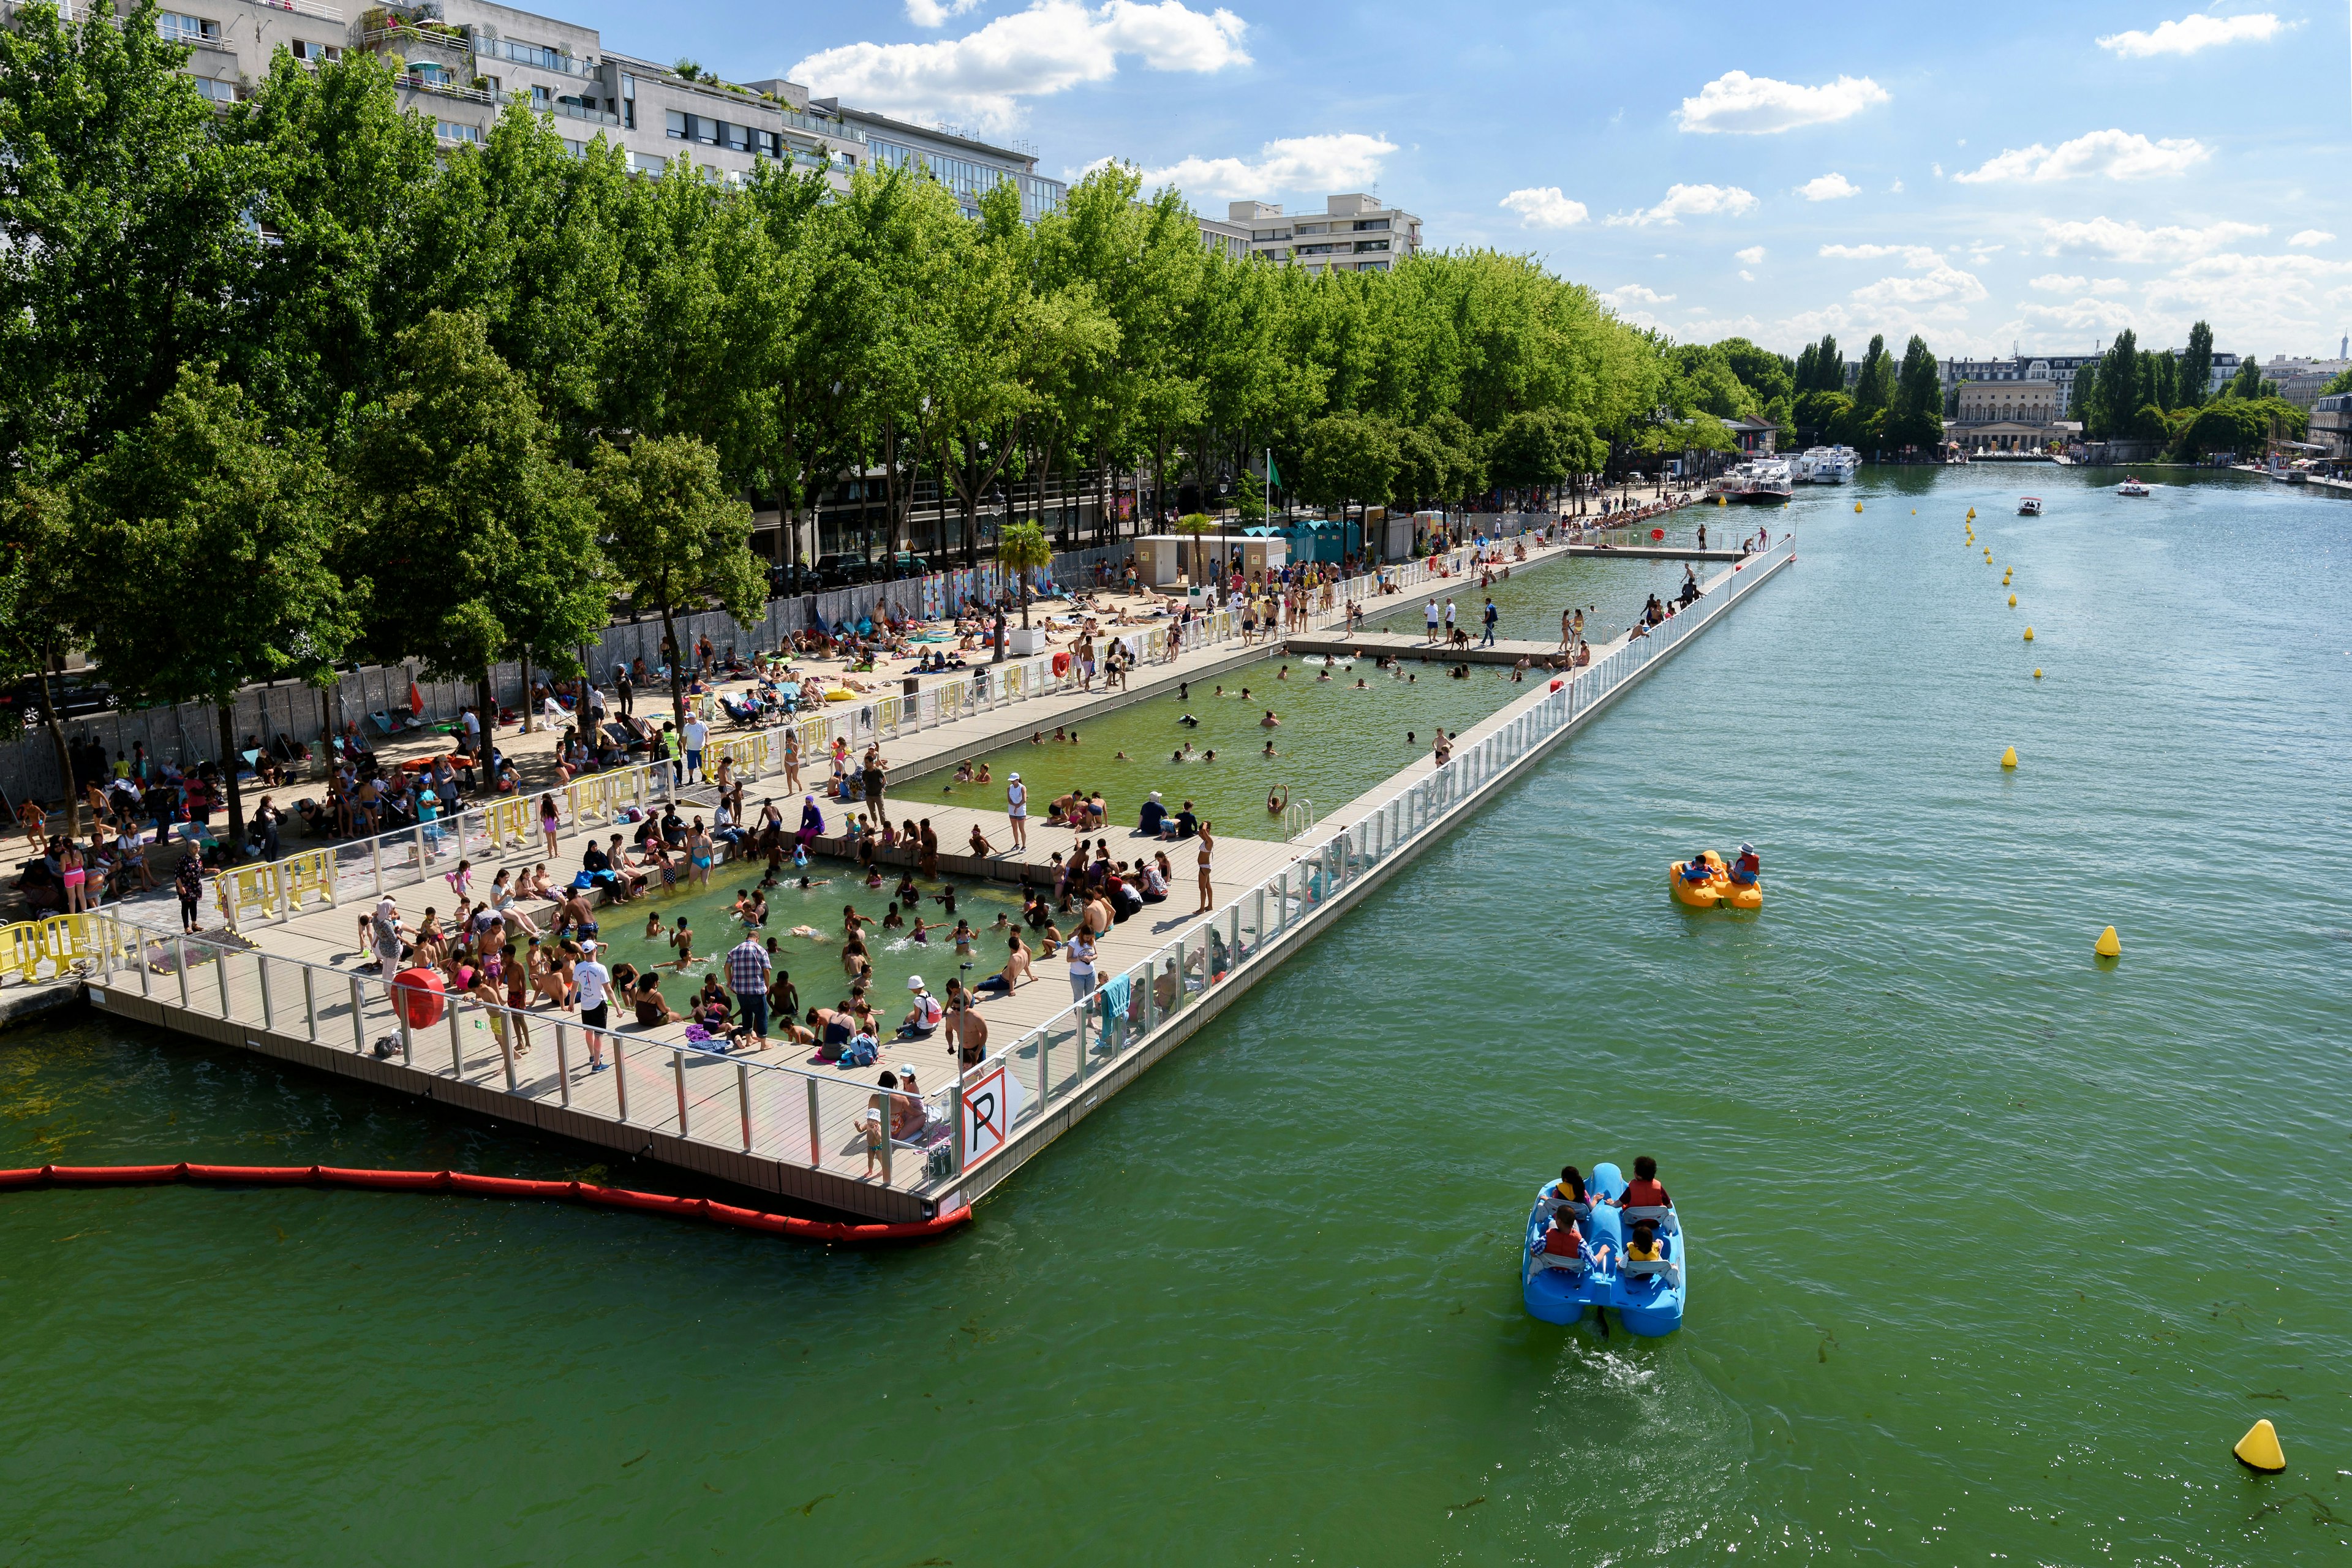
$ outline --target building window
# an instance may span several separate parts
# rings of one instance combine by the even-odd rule
[[[688,138],[690,117],[680,111],[670,110],[666,112],[667,135],[671,139],[683,140]]]
[[[638,174],[659,176],[666,172],[667,165],[667,160],[658,155],[639,153],[632,154],[632,171]]]
[[[1353,225],[1353,232],[1385,231],[1390,227],[1390,220],[1383,218],[1356,221]]]
[[[436,123],[436,136],[441,142],[453,142],[479,143],[483,139],[482,130],[475,125],[442,121]]]
[[[290,44],[291,52],[296,58],[313,65],[339,60],[342,52],[340,46],[327,45],[299,39]]]
[[[1318,223],[1300,223],[1295,226],[1295,233],[1300,236],[1323,234],[1328,231],[1326,224]]]
[[[724,145],[734,151],[747,152],[751,150],[751,133],[748,128],[730,122],[719,122],[718,127]]]
[[[1358,241],[1354,243],[1354,251],[1358,253],[1384,252],[1389,249],[1389,240],[1384,239]]]
[[[227,81],[198,77],[194,79],[196,89],[201,95],[218,104],[230,104],[237,100],[234,84]]]
[[[157,17],[157,27],[160,36],[167,40],[191,43],[202,40],[219,40],[221,25],[215,21],[176,13],[160,12]]]
[[[548,111],[553,100],[550,89],[534,83],[530,89],[531,106],[534,110],[543,112]]]

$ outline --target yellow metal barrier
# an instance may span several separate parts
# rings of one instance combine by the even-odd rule
[[[231,930],[236,929],[238,916],[248,910],[257,910],[266,917],[277,912],[279,880],[278,865],[266,864],[228,869],[218,874],[219,886],[217,902]]]
[[[529,847],[532,841],[530,801],[525,797],[518,795],[495,801],[484,810],[486,828],[493,847],[501,850]]]
[[[23,983],[29,984],[36,978],[35,972],[46,955],[46,939],[42,921],[21,921],[0,926],[0,972],[15,972]]]
[[[334,868],[331,851],[322,848],[300,852],[278,862],[278,886],[284,891],[288,913],[301,911],[305,895],[314,895],[331,908],[335,902]]]

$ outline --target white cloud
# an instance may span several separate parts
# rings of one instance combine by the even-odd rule
[[[1842,76],[1834,82],[1810,87],[1758,77],[1735,69],[1705,85],[1698,97],[1684,100],[1676,115],[1683,132],[1770,134],[1809,125],[1837,122],[1889,100],[1889,94],[1870,79]]]
[[[1628,214],[1612,215],[1604,221],[1612,226],[1675,225],[1685,216],[1739,215],[1757,207],[1758,200],[1750,192],[1737,186],[1672,184],[1660,205]]]
[[[2352,301],[2352,263],[2304,255],[2255,255],[2225,252],[2189,259],[2166,278],[2149,282],[2143,292],[2151,310],[2213,320],[2217,331],[2242,341],[2252,335],[2308,342],[2332,336],[2343,305]]]
[[[1893,275],[1853,290],[1850,298],[1862,304],[1875,306],[1900,304],[1914,306],[1969,304],[1984,300],[1988,293],[1978,278],[1939,260],[1917,276]]]
[[[2137,322],[2151,341],[2157,335],[2149,331],[2144,310],[2121,302],[2085,296],[2064,303],[2032,303],[2020,307],[2017,325],[2045,331],[2062,331],[2077,335],[2090,333],[2111,334]]]
[[[929,28],[940,28],[951,17],[965,14],[976,8],[982,0],[906,0],[905,8],[909,20],[917,26]]]
[[[1939,265],[1942,258],[1931,247],[1873,244],[1857,245],[1824,245],[1817,253],[1824,258],[1855,259],[1874,259],[1898,258],[1916,269]]]
[[[2075,251],[2091,252],[2128,263],[2162,264],[2219,249],[2227,245],[2267,234],[2267,226],[2224,219],[2200,228],[2174,226],[2144,228],[2135,222],[2102,218],[2044,224],[2044,254],[2055,256]]]
[[[2097,38],[2098,46],[2125,58],[2145,58],[2161,55],[2189,55],[2205,48],[2242,41],[2266,41],[2285,28],[2275,14],[2262,13],[2222,17],[2199,14],[2160,23],[2153,31],[2130,30]]]
[[[943,115],[995,131],[1018,123],[1023,98],[1046,96],[1116,76],[1121,56],[1137,58],[1153,70],[1210,73],[1251,62],[1241,43],[1246,25],[1230,10],[1194,11],[1178,0],[1111,0],[1096,9],[1072,0],[1035,0],[1026,10],[1001,16],[962,37],[920,43],[884,44],[863,42],[821,51],[796,62],[788,74],[821,96],[839,96],[871,109],[899,115]]]
[[[2293,247],[2314,247],[2333,241],[2336,237],[2335,234],[2315,229],[2305,229],[2295,234],[2286,242]]]
[[[2130,286],[2127,280],[2119,279],[2091,279],[2081,276],[2053,273],[2038,276],[2029,280],[2028,287],[2041,291],[2082,294],[2113,295],[2128,292]]]
[[[1903,194],[1905,187],[1904,182],[1898,177],[1891,184],[1889,188],[1890,194]]]
[[[1522,227],[1564,229],[1585,222],[1589,215],[1585,204],[1566,198],[1559,186],[1521,188],[1508,193],[1498,205],[1519,215]]]
[[[1734,252],[1735,259],[1750,266],[1760,264],[1767,253],[1763,246],[1753,246]]]
[[[1168,166],[1139,171],[1146,191],[1171,185],[1191,195],[1238,197],[1259,196],[1279,192],[1342,190],[1367,185],[1377,180],[1384,158],[1397,150],[1397,145],[1378,135],[1347,132],[1283,139],[1264,143],[1255,163],[1236,157],[1206,158],[1195,155]]]
[[[1977,169],[1951,176],[1958,183],[2026,182],[2036,183],[2095,176],[2123,179],[2177,174],[2210,155],[2210,149],[2192,139],[2167,139],[2152,142],[2144,135],[2112,129],[2087,133],[2061,144],[2054,150],[2038,142],[2022,149],[2006,150]]]
[[[1744,281],[1754,281],[1754,273],[1745,268],[1738,270],[1738,276]]]
[[[1848,180],[1841,174],[1832,172],[1797,187],[1798,194],[1810,201],[1818,202],[1851,197],[1861,194],[1861,188]]]
[[[1618,316],[1632,324],[1642,327],[1654,327],[1662,324],[1645,307],[1662,306],[1672,301],[1676,296],[1670,294],[1662,294],[1638,283],[1629,283],[1599,294],[1600,300]]]

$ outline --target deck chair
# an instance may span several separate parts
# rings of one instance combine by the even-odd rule
[[[1657,1205],[1635,1205],[1621,1209],[1621,1218],[1625,1230],[1630,1234],[1632,1228],[1639,1220],[1647,1219],[1655,1222],[1661,1236],[1674,1236],[1678,1230],[1674,1210],[1670,1206]]]

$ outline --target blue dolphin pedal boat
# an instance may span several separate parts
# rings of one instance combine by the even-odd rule
[[[1545,1237],[1554,1211],[1564,1205],[1547,1182],[1529,1215],[1523,1251],[1523,1301],[1529,1315],[1564,1326],[1580,1321],[1587,1307],[1616,1310],[1624,1327],[1640,1337],[1663,1337],[1681,1327],[1688,1283],[1688,1238],[1675,1210],[1622,1210],[1602,1200],[1621,1197],[1628,1185],[1616,1165],[1604,1163],[1593,1170],[1586,1190],[1595,1200],[1574,1215],[1585,1239],[1580,1257],[1569,1258],[1545,1252]],[[1624,1259],[1624,1230],[1643,1216],[1657,1220],[1664,1260],[1647,1265]]]

